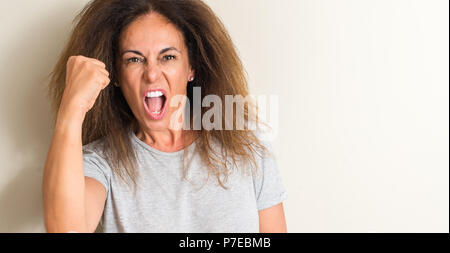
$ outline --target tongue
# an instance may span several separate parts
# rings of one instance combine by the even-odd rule
[[[161,111],[163,104],[163,96],[161,96],[159,97],[148,98],[147,101],[147,105],[151,113],[152,112]]]

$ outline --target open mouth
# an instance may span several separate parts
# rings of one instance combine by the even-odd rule
[[[161,89],[156,89],[158,90],[153,90],[147,91],[145,98],[145,105],[147,113],[152,119],[157,120],[161,119],[164,115],[165,113],[167,97],[165,91]]]

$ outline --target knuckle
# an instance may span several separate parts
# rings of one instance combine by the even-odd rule
[[[77,63],[83,62],[83,60],[82,56],[76,55],[77,56],[73,56],[73,60],[76,64]]]
[[[95,59],[97,62],[104,66],[105,66],[105,63],[103,61],[96,59]]]
[[[101,78],[103,78],[105,76],[103,72],[98,70],[99,69],[95,69],[95,73],[96,77]]]
[[[76,57],[74,56],[70,56],[67,61],[67,67],[74,65],[74,64],[76,61]]]
[[[86,61],[82,60],[78,60],[77,64],[78,63],[81,67],[88,69],[90,69],[89,63]]]
[[[92,57],[92,62],[100,65],[104,67],[106,66],[105,63],[97,59],[93,58]]]

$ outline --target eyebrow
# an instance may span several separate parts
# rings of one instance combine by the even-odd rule
[[[125,53],[129,52],[134,53],[136,54],[144,57],[143,53],[139,52],[141,51],[133,50],[126,50],[122,52],[121,55],[122,57]],[[162,54],[168,51],[173,50],[180,52],[177,48],[173,47],[167,47],[169,48],[165,48],[160,51],[159,54]]]

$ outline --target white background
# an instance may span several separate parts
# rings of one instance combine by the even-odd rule
[[[207,0],[229,31],[243,60],[249,76],[252,94],[274,94],[279,96],[279,127],[274,146],[288,197],[284,204],[289,232],[449,232],[449,32],[449,2],[445,0]],[[47,82],[46,76],[51,70],[68,36],[74,16],[88,1],[73,0],[1,1],[0,80],[2,89],[0,93],[0,232],[44,232],[41,189],[43,168],[51,136],[49,103],[45,95]]]

